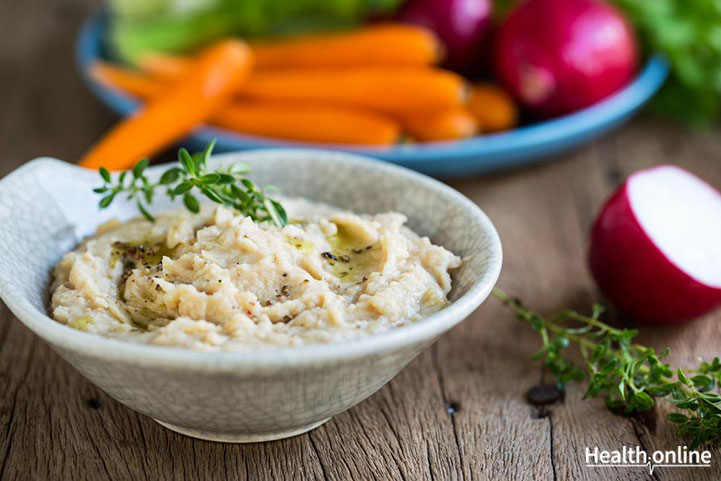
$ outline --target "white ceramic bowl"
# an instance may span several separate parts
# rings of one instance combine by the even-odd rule
[[[367,398],[385,384],[427,346],[474,311],[489,294],[498,277],[502,260],[500,240],[491,222],[475,204],[443,184],[409,170],[342,153],[306,150],[270,150],[213,157],[214,165],[242,161],[252,165],[251,178],[261,185],[276,184],[284,195],[304,197],[360,212],[375,213],[392,210],[407,214],[411,228],[466,259],[462,267],[454,273],[450,306],[417,323],[379,335],[342,343],[285,348],[242,353],[206,352],[126,343],[75,330],[52,320],[47,314],[48,288],[52,267],[85,236],[111,217],[128,218],[136,215],[135,206],[117,200],[107,211],[99,211],[92,188],[100,185],[98,174],[54,159],[36,159],[0,180],[0,296],[15,315],[86,377],[118,401],[176,431],[199,438],[232,442],[248,442],[278,439],[305,432]],[[149,176],[158,176],[167,166],[148,169]],[[155,210],[168,209],[170,203],[160,203]]]

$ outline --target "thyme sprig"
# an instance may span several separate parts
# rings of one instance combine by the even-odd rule
[[[542,345],[532,358],[543,363],[562,390],[569,381],[587,380],[588,384],[584,398],[602,398],[610,409],[631,413],[646,411],[652,408],[658,399],[664,399],[674,404],[677,410],[667,415],[667,419],[677,425],[677,435],[690,437],[692,450],[703,444],[721,441],[721,360],[717,357],[711,362],[701,362],[697,369],[673,371],[670,366],[661,360],[669,354],[669,348],[657,354],[654,349],[634,342],[638,332],[631,329],[618,329],[603,323],[600,318],[604,310],[602,306],[595,304],[589,317],[572,310],[564,310],[550,317],[543,317],[523,305],[521,301],[495,287],[493,295],[513,310],[518,318],[527,323],[540,334]],[[580,353],[582,362],[575,361],[566,355],[566,350],[574,344]]]
[[[135,200],[137,206],[142,215],[151,222],[155,220],[146,206],[152,204],[156,190],[164,188],[166,193],[172,200],[181,196],[185,207],[193,213],[200,212],[200,203],[195,194],[199,193],[212,201],[232,208],[257,222],[271,222],[280,227],[287,225],[287,215],[282,205],[277,201],[265,195],[263,190],[243,176],[249,172],[247,164],[238,163],[228,168],[210,171],[207,164],[215,144],[213,139],[202,152],[191,154],[182,147],[178,153],[178,165],[166,170],[156,182],[152,182],[144,175],[149,163],[148,159],[141,159],[132,170],[122,172],[115,180],[105,167],[98,169],[104,184],[93,191],[104,196],[99,201],[100,208],[107,208],[119,196],[125,196],[127,200]]]

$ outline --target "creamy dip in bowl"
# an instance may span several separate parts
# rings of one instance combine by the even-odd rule
[[[101,225],[96,234],[84,240],[78,249],[66,254],[55,268],[50,309],[55,319],[74,328],[130,342],[204,349],[234,350],[343,341],[379,333],[417,321],[443,308],[452,285],[449,271],[462,265],[458,256],[405,228],[406,216],[393,212],[374,215],[360,215],[300,199],[286,199],[282,202],[292,222],[281,228],[269,222],[257,222],[217,203],[205,206],[200,215],[177,209],[157,216],[154,224],[142,217],[125,222],[114,220]]]
[[[112,218],[124,222],[137,216],[136,205],[119,199],[107,210],[99,211],[92,189],[98,185],[98,174],[50,158],[32,161],[0,181],[0,296],[15,315],[93,383],[120,402],[170,428],[189,435],[218,441],[245,442],[279,439],[307,431],[372,395],[431,343],[474,311],[489,294],[499,275],[502,256],[500,242],[492,223],[473,202],[441,183],[408,170],[351,155],[333,152],[291,149],[220,155],[211,159],[211,167],[243,161],[251,166],[250,178],[259,185],[276,185],[285,197],[311,203],[306,220],[299,205],[298,220],[277,233],[212,207],[195,219],[160,221],[154,226],[139,220],[138,236],[113,235]],[[104,306],[91,305],[86,313],[64,304],[62,297],[83,285],[82,277],[74,278],[68,254],[87,260],[76,265],[103,271],[111,284],[125,276],[122,296],[131,302],[132,314],[116,335],[104,335],[103,329],[116,327],[104,313],[112,311],[112,299]],[[258,228],[288,244],[267,246],[282,258],[267,265],[267,283],[245,286],[237,269],[249,269],[255,263],[216,257],[222,248],[199,249],[206,236],[232,236],[234,256],[244,243],[241,232]],[[208,332],[162,333],[172,319],[213,324]],[[252,293],[258,300],[246,317],[224,315],[256,301],[244,293]],[[243,255],[265,257],[264,242],[254,242]],[[179,288],[203,299],[181,308]],[[399,293],[362,301],[364,293],[399,288]],[[179,208],[177,204],[166,201],[154,203],[155,214]],[[100,238],[108,236],[108,250],[90,244],[100,226]],[[374,270],[366,281],[345,267]],[[227,291],[232,302],[207,302],[218,293]],[[351,254],[370,245],[368,257],[354,259]],[[398,244],[383,245],[383,235],[397,236]],[[294,283],[282,284],[284,270],[276,267],[285,266]],[[148,177],[158,176],[167,168],[148,168]],[[153,315],[142,310],[143,299],[153,304]],[[87,285],[81,288],[98,289],[100,303],[105,287]],[[316,291],[299,289],[306,278]],[[388,282],[373,285],[380,272]],[[149,274],[160,263],[162,276]],[[127,287],[133,276],[142,287]],[[290,242],[295,234],[302,239],[296,244]],[[211,322],[222,318],[233,322]]]

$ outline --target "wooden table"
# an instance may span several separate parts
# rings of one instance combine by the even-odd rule
[[[571,385],[564,400],[541,410],[527,403],[524,394],[539,381],[539,368],[528,359],[540,344],[535,334],[492,298],[468,319],[425,352],[376,395],[310,433],[279,442],[249,445],[224,445],[190,439],[174,433],[119,404],[90,384],[15,319],[4,305],[0,308],[0,479],[177,480],[204,479],[399,479],[403,480],[492,479],[564,480],[579,479],[648,479],[647,472],[637,469],[595,470],[585,467],[584,447],[610,449],[639,445],[648,450],[675,448],[678,444],[661,409],[642,417],[618,417],[604,409],[601,402],[581,401],[582,387]],[[640,119],[617,133],[554,162],[509,173],[452,182],[454,186],[479,204],[495,222],[503,242],[506,260],[499,285],[544,313],[567,306],[585,310],[598,295],[585,264],[588,227],[603,198],[630,172],[667,161],[686,167],[721,186],[721,135],[694,133]],[[114,118],[82,85],[73,66],[72,43],[78,27],[95,2],[88,0],[0,0],[0,176],[35,156],[50,155],[72,161],[113,122]],[[690,367],[698,356],[709,358],[721,351],[721,312],[678,328],[642,330],[642,341],[658,348],[672,347],[671,363]],[[657,469],[652,478],[659,480],[720,479],[721,453],[717,448],[712,469]]]

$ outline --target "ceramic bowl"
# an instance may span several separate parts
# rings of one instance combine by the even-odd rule
[[[214,156],[213,165],[244,161],[252,166],[251,178],[261,185],[276,184],[284,195],[304,197],[360,212],[375,213],[392,210],[407,214],[409,227],[465,258],[463,266],[454,273],[449,307],[414,324],[363,339],[332,344],[270,349],[253,352],[199,352],[177,348],[130,344],[75,330],[52,320],[47,314],[48,292],[52,268],[61,257],[101,223],[113,217],[126,219],[137,215],[133,204],[116,201],[109,210],[99,211],[92,189],[100,183],[96,173],[50,158],[36,159],[0,180],[0,296],[16,316],[82,374],[116,400],[174,430],[194,437],[227,442],[252,442],[284,438],[310,430],[375,393],[432,342],[475,310],[489,294],[500,272],[502,257],[500,240],[490,220],[474,203],[445,185],[409,170],[343,153],[306,150],[269,150]],[[158,176],[166,167],[149,168],[149,177]],[[156,211],[172,207],[169,202],[155,206]]]

